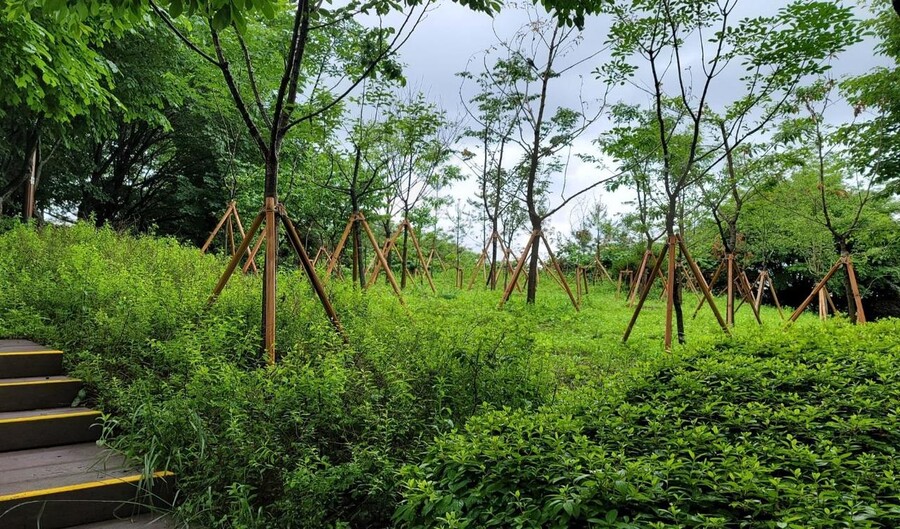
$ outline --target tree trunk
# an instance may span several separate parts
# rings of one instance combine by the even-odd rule
[[[851,280],[849,266],[843,266],[844,278],[845,294],[847,305],[847,314],[850,321],[855,324],[857,323],[857,317],[856,304],[851,287]],[[850,255],[849,245],[844,241],[842,240],[838,242],[840,252],[842,257],[846,257]]]
[[[496,216],[492,221],[492,249],[490,269],[490,273],[488,279],[488,285],[491,291],[496,290],[497,278],[497,262],[499,241],[498,240],[497,223]]]
[[[405,289],[407,281],[408,269],[407,265],[408,261],[408,249],[407,245],[408,241],[408,223],[403,230],[403,236],[401,252],[401,289]],[[404,222],[406,222],[406,218],[404,216]]]

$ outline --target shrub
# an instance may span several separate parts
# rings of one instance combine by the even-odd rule
[[[886,321],[859,327],[831,323],[823,330],[809,326],[718,343],[716,347],[680,356],[609,393],[588,388],[570,393],[565,404],[544,409],[541,413],[504,409],[472,418],[461,431],[438,436],[419,465],[406,467],[404,499],[394,517],[402,527],[755,527],[788,528],[825,527],[900,527],[900,431],[897,427],[900,396],[900,321]]]

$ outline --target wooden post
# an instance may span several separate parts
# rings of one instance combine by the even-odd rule
[[[731,252],[725,255],[726,264],[727,284],[726,311],[726,324],[730,327],[734,325],[734,284],[735,280],[734,275],[734,256]]]
[[[251,264],[254,263],[255,268],[255,260],[258,253],[262,245],[265,240],[265,236],[260,236],[253,248],[250,252],[247,261],[244,266],[242,271],[245,273],[247,272]],[[250,236],[248,231],[248,237]]]
[[[405,306],[401,291],[389,266],[386,260],[385,254],[379,251],[379,248],[373,232],[364,217],[360,213],[360,219],[366,233],[376,253],[376,257],[381,265],[385,268],[386,276],[401,304],[401,305]],[[372,284],[377,277],[378,273],[377,266],[373,274]]]
[[[540,239],[542,240],[547,250],[551,263],[554,267],[559,277],[558,278],[561,284],[568,296],[576,312],[580,310],[577,302],[568,284],[564,274],[556,258],[548,241],[542,232],[539,232]]]
[[[742,292],[743,297],[750,306],[759,325],[763,325],[760,316],[759,309],[754,302],[752,291],[752,287],[744,271],[740,269],[739,278],[739,286]]]
[[[681,235],[677,235],[678,241],[682,254],[687,261],[693,274],[718,322],[726,335],[731,335],[730,331],[725,321],[722,317],[715,303],[710,287],[706,282],[701,270],[697,264],[693,259]]]
[[[662,250],[659,257],[656,262],[650,276],[650,280],[647,281],[642,291],[630,321],[623,337],[623,343],[627,341],[631,333],[653,284],[654,280],[657,276],[663,261],[663,257],[668,251],[669,242],[667,241],[663,246]]]
[[[644,273],[649,259],[652,255],[650,249],[646,250],[641,262],[635,279],[633,280],[629,294],[628,305],[633,305],[635,297],[638,293],[643,282]],[[647,280],[652,284],[656,275],[654,274]]]
[[[230,216],[234,205],[233,201],[229,203],[220,219],[214,229],[209,236],[201,248],[201,253],[206,253],[206,252],[217,234],[222,228],[226,221]]]
[[[246,251],[253,237],[259,229],[264,219],[264,212],[260,212],[255,218],[247,233],[247,237],[244,238],[238,251],[230,260],[224,272],[220,278],[211,295],[206,304],[211,305],[219,296],[229,280],[237,266],[240,260],[239,256]]]
[[[708,285],[708,288],[712,289],[720,275],[725,265],[725,261],[720,261]],[[705,297],[701,299],[692,317],[694,320],[706,301]],[[705,284],[705,277],[704,282]]]
[[[338,243],[335,248],[335,250],[328,262],[325,275],[326,282],[330,278],[340,256],[343,250],[354,223],[358,222],[358,217],[355,212],[350,215]]]
[[[285,226],[289,241],[291,245],[298,257],[302,266],[314,289],[330,321],[335,329],[342,338],[345,343],[349,343],[349,339],[343,327],[335,310],[328,297],[323,284],[320,279],[302,243],[302,240],[294,225],[290,219],[283,205],[279,205],[281,220]]]
[[[242,241],[246,236],[243,225],[236,206],[236,202],[232,201],[233,206],[232,208],[232,212],[240,234]],[[249,267],[253,269],[254,273],[258,272],[256,265],[250,258],[250,254],[249,249],[245,252],[248,258]],[[247,266],[244,267],[244,273],[247,269]]]
[[[844,264],[847,269],[851,292],[852,296],[853,296],[856,309],[856,323],[861,324],[866,323],[866,319],[861,298],[861,294],[858,285],[855,270],[852,261],[851,255],[848,253],[844,256]]]
[[[509,284],[506,288],[499,304],[498,308],[502,308],[507,301],[508,301],[513,289],[513,286],[517,284],[520,275],[524,266],[528,253],[540,232],[536,230],[531,233],[522,254],[518,261]]]
[[[825,286],[826,284],[841,266],[843,266],[845,261],[844,261],[843,257],[836,262],[824,277],[814,288],[810,294],[788,319],[788,324],[795,322],[800,315],[809,305],[812,301]]]
[[[407,221],[406,221],[408,232],[410,235],[420,263],[423,268],[425,277],[433,293],[436,294],[436,290],[429,268],[414,230],[411,224]]]
[[[393,250],[397,252],[395,245],[397,239],[404,228],[402,222],[392,235],[386,242],[380,259],[376,254],[375,263],[371,271],[370,279],[367,284],[372,285],[376,280],[383,266],[388,271],[390,268],[387,263],[386,257]],[[367,222],[363,223],[370,237],[373,247],[377,247],[374,236]],[[393,274],[390,272],[388,280],[391,281]],[[405,263],[400,264],[405,267]]]
[[[270,365],[275,363],[276,313],[277,254],[278,246],[276,201],[275,197],[265,197],[265,236],[266,242],[263,278],[263,339],[264,349],[267,353],[268,361]]]

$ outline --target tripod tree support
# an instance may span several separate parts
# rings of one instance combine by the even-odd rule
[[[764,269],[760,273],[757,279],[758,287],[755,299],[755,304],[758,310],[761,306],[762,296],[765,288],[768,287],[769,291],[772,296],[781,318],[783,321],[785,318],[784,313],[776,292],[773,282],[768,270]]]
[[[814,288],[810,294],[788,319],[788,324],[795,322],[802,312],[806,309],[816,296],[825,288],[827,283],[840,268],[845,268],[849,282],[848,286],[851,290],[856,310],[856,323],[861,324],[866,322],[865,316],[860,293],[858,286],[855,270],[852,263],[852,259],[849,253],[843,253],[838,260],[818,284]]]
[[[377,261],[384,264],[386,274],[394,292],[401,304],[405,304],[400,289],[392,272],[388,266],[385,256],[377,242],[371,229],[367,221],[361,212],[356,212],[351,214],[339,241],[330,257],[325,274],[326,280],[330,278],[344,249],[351,230],[355,224],[362,228],[374,250]],[[360,270],[359,273],[365,277],[365,271]],[[369,282],[365,285],[370,286],[373,282]]]
[[[664,245],[655,263],[649,279],[644,285],[636,307],[623,337],[623,342],[627,342],[652,287],[655,278],[660,275],[663,259],[668,255],[668,280],[665,285],[666,291],[666,318],[665,347],[667,351],[671,351],[672,341],[672,320],[674,304],[675,272],[676,265],[675,256],[676,245],[680,250],[682,255],[687,261],[692,274],[696,280],[706,300],[709,304],[720,326],[725,334],[730,335],[729,329],[716,306],[711,292],[699,267],[691,256],[682,238],[678,233],[670,236]]]
[[[473,268],[467,290],[472,290],[479,270],[481,270],[486,279],[490,281],[492,285],[496,285],[497,275],[499,271],[495,263],[493,277],[487,278],[488,272],[486,271],[487,267],[486,262],[488,254],[491,249],[493,243],[496,241],[503,254],[503,258],[506,263],[507,269],[509,269],[508,257],[512,252],[505,245],[498,232],[494,231],[486,243]]]
[[[418,260],[425,272],[426,279],[433,293],[437,293],[427,262],[419,244],[415,231],[408,219],[404,219],[386,244],[383,253],[385,256],[392,250],[396,250],[396,242],[399,236],[405,231],[409,236],[412,241],[417,254]],[[386,260],[379,259],[374,266],[370,279],[370,284],[375,280],[380,272],[381,268],[389,269]],[[401,263],[401,266],[406,267],[406,263]]]
[[[247,237],[239,214],[236,207],[236,203],[233,199],[228,204],[216,226],[206,240],[201,248],[201,253],[206,253],[216,236],[224,225],[226,228],[226,252],[233,256],[237,253],[237,248],[235,244],[234,231],[233,225],[236,224],[242,240]],[[255,262],[253,260],[253,254],[248,249],[245,253],[248,259],[243,271],[246,273],[248,269],[252,268],[254,273],[258,272]]]
[[[603,272],[602,273],[611,284],[614,281],[606,268],[602,263],[599,257],[595,255],[594,264],[593,277],[593,281],[596,282],[599,272]]]
[[[754,298],[751,285],[743,270],[737,270],[735,257],[733,253],[728,253],[720,261],[713,275],[709,284],[711,288],[724,271],[727,277],[726,296],[726,323],[732,328],[734,324],[734,316],[738,309],[746,302],[751,306],[755,318],[760,325],[762,324],[758,304]],[[693,314],[693,319],[697,316],[706,301],[703,297],[699,302]],[[735,308],[735,286],[742,297],[741,305]]]
[[[277,216],[284,222],[290,245],[297,254],[308,278],[333,326],[346,343],[348,338],[304,248],[300,237],[282,206],[276,205],[274,197],[266,197],[264,210],[256,216],[239,247],[230,260],[207,302],[207,306],[212,305],[221,294],[237,267],[243,254],[248,250],[251,240],[265,223],[264,232],[259,242],[266,242],[266,264],[264,268],[263,301],[263,343],[269,364],[274,364],[276,359],[275,346],[276,285],[277,257]]]
[[[531,234],[528,241],[516,266],[499,304],[499,308],[502,308],[509,299],[514,288],[518,285],[518,281],[525,264],[530,249],[531,251],[534,245],[539,245],[541,241],[544,243],[551,265],[555,268],[556,274],[550,274],[559,282],[569,298],[576,311],[580,310],[577,302],[567,282],[560,266],[555,256],[549,243],[541,230],[534,230]]]

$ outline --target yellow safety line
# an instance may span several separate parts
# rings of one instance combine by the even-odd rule
[[[38,497],[42,496],[87,489],[124,483],[131,483],[139,481],[143,476],[139,474],[118,478],[114,478],[71,485],[44,489],[40,489],[5,495],[0,495],[0,503]],[[152,474],[152,478],[159,478],[173,476],[174,474],[168,471],[159,471]]]
[[[58,354],[62,354],[62,351],[58,350],[38,350],[36,351],[0,351],[0,356],[26,355],[39,355]]]
[[[88,410],[80,412],[53,414],[34,416],[29,416],[5,419],[0,419],[0,425],[5,424],[34,421],[58,419],[62,419],[72,417],[81,417],[91,415],[100,416],[101,412],[94,410]]]
[[[5,383],[0,383],[0,387],[25,385],[40,384],[67,383],[76,382],[81,382],[81,379],[67,378],[62,379],[52,380],[39,380],[23,382]]]

